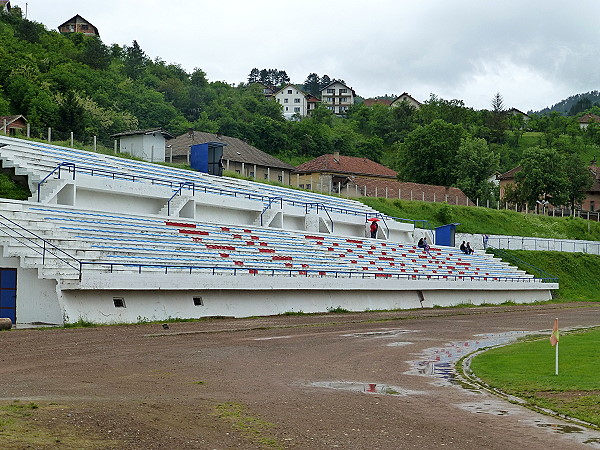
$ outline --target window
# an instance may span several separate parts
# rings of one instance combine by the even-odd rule
[[[289,108],[286,106],[285,109],[287,112]]]
[[[304,187],[304,184],[299,184],[299,188],[304,189],[305,185]]]
[[[335,89],[327,89],[326,93],[327,92],[329,94],[335,94]]]
[[[193,297],[193,302],[194,306],[203,306],[203,301],[202,297]]]
[[[300,111],[300,107],[294,107],[294,112],[295,112],[299,113]]]
[[[116,308],[124,308],[126,307],[125,303],[124,298],[120,297],[114,297],[113,299],[113,303]]]
[[[278,181],[281,182],[283,181],[283,179],[282,175],[279,175],[278,177]]]
[[[300,103],[300,98],[295,98],[294,101],[294,103]]]
[[[287,92],[288,94],[292,94],[292,90],[290,88]]]
[[[590,211],[593,212],[595,211],[595,201],[590,201]]]
[[[88,30],[88,25],[84,24],[82,24],[81,27],[82,30]]]
[[[311,184],[306,184],[306,189],[309,190],[311,189]]]
[[[340,94],[344,94],[347,93],[347,89],[340,89],[339,92]]]
[[[288,100],[290,99],[286,98],[284,99],[284,103],[288,103]]]
[[[249,174],[250,177],[254,177],[254,171],[250,171]]]

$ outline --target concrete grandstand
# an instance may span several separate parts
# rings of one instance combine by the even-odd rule
[[[99,323],[111,323],[211,316],[244,316],[278,314],[290,311],[319,312],[338,307],[355,311],[440,306],[467,302],[476,303],[526,302],[549,299],[557,284],[536,278],[484,253],[466,256],[451,247],[433,246],[429,255],[414,245],[414,224],[393,219],[352,200],[242,180],[223,177],[19,139],[0,137],[0,160],[4,171],[28,184],[33,196],[27,201],[4,200],[0,202],[0,242],[3,247],[0,282],[3,293],[0,314],[19,323],[61,324],[83,320]],[[366,238],[369,218],[378,218],[380,225],[377,239]]]

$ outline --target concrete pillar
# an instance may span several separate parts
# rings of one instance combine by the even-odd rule
[[[74,135],[72,131],[70,133],[70,144],[72,148],[74,145]]]

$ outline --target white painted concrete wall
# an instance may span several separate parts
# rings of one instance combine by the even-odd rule
[[[38,279],[38,269],[28,269],[20,267],[19,258],[0,256],[0,267],[5,268],[17,268],[17,294],[16,313],[17,323],[27,323],[38,322],[48,324],[63,324],[63,314],[57,294],[57,284],[56,280]]]
[[[495,304],[510,301],[520,303],[550,299],[550,289],[558,286],[540,283],[486,282],[358,278],[308,277],[277,277],[242,275],[226,275],[152,274],[128,275],[90,272],[84,275],[79,289],[71,289],[67,285],[63,291],[66,316],[73,322],[81,318],[94,322],[113,323],[146,320],[164,320],[170,318],[199,317],[220,315],[240,317],[279,314],[290,311],[325,312],[329,308],[341,307],[351,311],[363,311],[369,309],[402,309],[422,307],[447,306],[465,303],[480,304],[486,303]],[[113,297],[123,297],[126,308],[114,308]],[[192,297],[202,297],[203,306],[194,306]],[[418,294],[420,289],[425,300],[421,305]]]
[[[120,137],[120,153],[127,153],[150,162],[165,162],[165,137],[159,132],[154,132],[156,133]]]

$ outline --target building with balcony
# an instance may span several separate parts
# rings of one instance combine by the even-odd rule
[[[355,91],[340,81],[335,80],[321,89],[321,103],[336,115],[345,115],[347,111],[354,103],[356,95]]]

